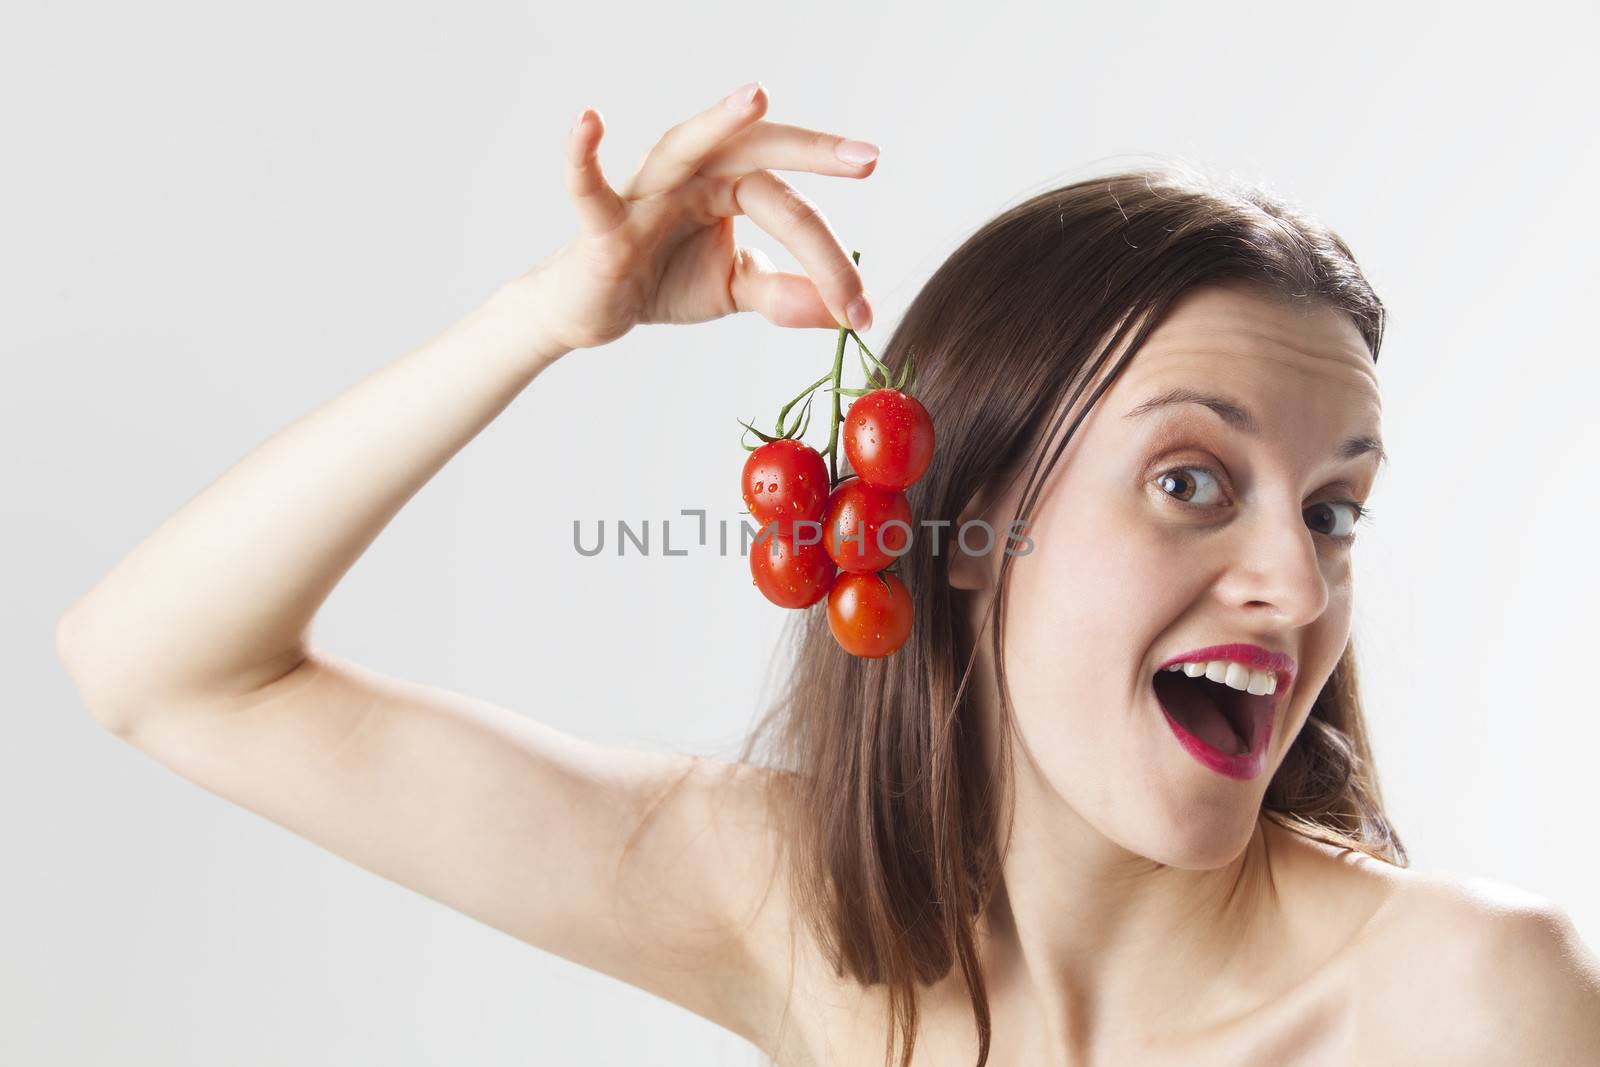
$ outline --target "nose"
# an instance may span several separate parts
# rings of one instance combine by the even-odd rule
[[[1217,590],[1229,605],[1277,627],[1289,629],[1308,624],[1322,615],[1329,605],[1329,587],[1313,532],[1306,524],[1298,504],[1279,507],[1257,507],[1247,519],[1236,524],[1240,534],[1231,549],[1237,554],[1233,565],[1225,571]]]

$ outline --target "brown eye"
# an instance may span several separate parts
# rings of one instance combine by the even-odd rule
[[[1306,511],[1308,522],[1317,531],[1337,541],[1349,541],[1354,539],[1356,525],[1368,515],[1367,509],[1353,501],[1332,501],[1315,505]],[[1349,517],[1342,520],[1340,509]],[[1319,527],[1326,524],[1326,530]]]
[[[1220,482],[1209,470],[1197,467],[1183,467],[1164,472],[1156,478],[1156,484],[1162,491],[1184,503],[1200,506],[1207,506],[1218,502],[1220,495]]]

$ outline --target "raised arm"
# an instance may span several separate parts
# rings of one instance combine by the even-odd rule
[[[156,529],[70,608],[61,620],[58,642],[87,703],[103,724],[120,734],[136,734],[143,719],[202,694],[208,699],[253,694],[306,661],[313,618],[333,588],[407,501],[565,350],[543,334],[544,318],[537,293],[518,289],[523,280],[508,287],[436,337],[271,436]]]
[[[337,582],[410,497],[549,365],[571,349],[606,344],[641,322],[697,322],[754,309],[779,325],[835,328],[863,288],[853,264],[813,206],[764,166],[863,178],[872,168],[837,157],[839,138],[759,120],[767,101],[759,89],[747,103],[718,104],[668,131],[618,192],[606,183],[596,158],[600,118],[587,108],[566,144],[566,183],[580,220],[580,235],[447,330],[273,435],[156,529],[62,616],[58,650],[97,721],[178,773],[369,869],[538,946],[663,995],[762,1044],[780,1007],[788,931],[772,901],[774,844],[758,770],[703,759],[601,747],[479,700],[383,675],[311,646],[311,620]],[[733,244],[732,216],[743,213],[784,242],[819,280],[774,272],[762,256]]]

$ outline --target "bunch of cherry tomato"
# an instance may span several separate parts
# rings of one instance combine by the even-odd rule
[[[870,351],[853,329],[840,329],[832,370],[781,409],[772,436],[740,422],[764,443],[742,446],[750,453],[743,468],[742,493],[748,511],[762,529],[749,554],[753,583],[771,603],[790,609],[806,609],[827,597],[830,629],[841,646],[856,657],[886,657],[903,645],[912,628],[913,607],[896,563],[912,543],[912,514],[904,491],[922,476],[932,459],[935,438],[931,416],[910,393],[915,377],[914,360],[909,357],[897,380]],[[821,452],[802,442],[815,390],[831,381],[832,415],[828,444]],[[857,343],[869,388],[845,389],[840,382],[846,338]],[[844,453],[854,473],[838,476],[837,455],[841,422]],[[855,397],[842,421],[839,397]],[[791,409],[803,402],[800,413],[788,422]]]

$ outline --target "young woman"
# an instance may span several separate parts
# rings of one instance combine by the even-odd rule
[[[1600,965],[1555,904],[1492,883],[1412,872],[1384,810],[1366,738],[1352,652],[1350,543],[1383,460],[1376,364],[1384,312],[1341,239],[1266,199],[1166,173],[1117,174],[1044,193],[988,222],[935,272],[881,354],[893,368],[916,352],[919,394],[939,429],[934,464],[911,491],[914,514],[952,524],[916,539],[902,569],[917,606],[912,639],[888,659],[854,659],[836,646],[820,608],[804,613],[793,683],[732,762],[603,748],[480,701],[382,675],[309,645],[317,607],[403,504],[557,358],[618,339],[639,323],[696,323],[747,310],[790,328],[866,327],[872,315],[860,275],[821,214],[773,171],[868,177],[873,146],[763,119],[768,97],[757,83],[670,129],[615,190],[597,165],[601,118],[586,108],[566,143],[566,180],[581,232],[447,331],[272,437],[163,524],[62,617],[60,653],[99,722],[171,769],[361,865],[542,948],[654,992],[748,1038],[780,1064],[970,1064],[1600,1063]],[[791,249],[807,273],[785,274],[732,238],[741,213]],[[979,519],[1023,538],[954,537]]]

